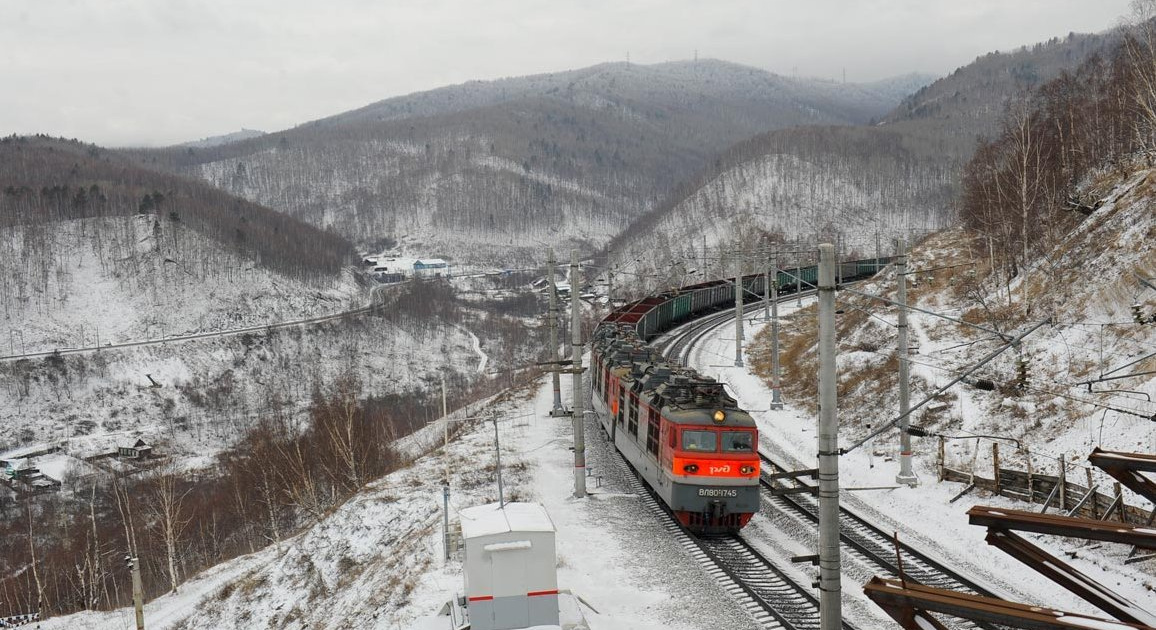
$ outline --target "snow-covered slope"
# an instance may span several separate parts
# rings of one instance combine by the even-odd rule
[[[744,258],[747,274],[757,270],[765,258],[754,253],[755,248],[767,249],[767,240],[778,242],[839,240],[847,257],[872,257],[881,246],[884,254],[890,251],[889,241],[896,235],[928,231],[945,225],[944,192],[951,178],[947,170],[933,163],[922,163],[902,146],[902,141],[891,133],[831,128],[793,134],[791,140],[772,133],[762,141],[751,141],[750,157],[737,157],[731,165],[682,198],[639,221],[612,243],[613,265],[629,265],[624,282],[646,288],[680,286],[690,269],[696,269],[700,279],[734,274],[734,254]],[[783,258],[783,265],[793,264],[793,253]]]
[[[262,131],[244,128],[240,130],[225,134],[203,138],[199,140],[182,143],[176,146],[184,147],[201,148],[209,148],[253,138],[257,138],[266,134]]]
[[[441,562],[441,478],[446,455],[451,473],[451,520],[463,508],[496,500],[495,429],[491,422],[473,420],[444,453],[438,449],[443,428],[436,422],[406,441],[404,448],[423,455],[410,467],[371,483],[362,493],[313,526],[278,545],[218,566],[145,607],[149,628],[358,627],[379,629],[447,627],[448,619],[435,617],[442,604],[463,589],[460,561]],[[557,527],[558,585],[582,597],[582,612],[591,630],[734,628],[758,627],[678,544],[665,535],[658,521],[627,488],[625,471],[592,420],[587,427],[590,498],[581,501],[571,498],[572,464],[570,421],[548,417],[551,401],[550,379],[541,379],[530,392],[519,392],[489,407],[476,407],[454,415],[486,418],[496,411],[506,500],[541,501]],[[846,493],[842,500],[867,517],[889,522],[906,542],[914,543],[1012,600],[1096,614],[1093,609],[982,541],[984,529],[967,525],[966,508],[977,503],[1016,506],[1012,501],[974,493],[958,501],[959,484],[938,484],[921,466],[921,487]],[[703,372],[722,377],[760,424],[762,447],[805,468],[814,456],[814,417],[790,400],[785,411],[766,411],[767,388],[740,368],[717,368],[717,357],[734,346],[725,327],[706,338],[691,361]],[[790,556],[814,552],[815,540],[798,536],[799,527],[771,509],[755,517],[745,536],[800,580],[809,580],[809,569],[790,562]],[[1107,552],[1041,539],[1040,543],[1057,553],[1073,550],[1079,557],[1071,562],[1141,604],[1155,581],[1140,570],[1122,565]],[[844,556],[844,616],[861,627],[892,627],[888,618],[862,595],[860,585],[868,579],[850,555]],[[894,478],[894,464],[861,450],[841,460],[843,487],[887,487]],[[43,630],[129,627],[131,612],[125,609],[106,613],[82,613],[43,622]]]
[[[448,619],[435,617],[439,608],[463,587],[459,559],[443,565],[440,524],[443,453],[429,451],[441,443],[442,427],[437,423],[407,441],[406,448],[425,454],[413,466],[371,483],[363,492],[317,524],[281,544],[218,566],[184,585],[179,593],[159,598],[145,607],[148,627],[162,630],[191,627],[234,628],[272,627],[369,628],[384,630],[448,627]],[[558,585],[584,599],[582,610],[592,630],[690,630],[710,626],[753,630],[756,626],[719,587],[708,580],[677,543],[663,538],[661,525],[640,507],[636,496],[623,493],[622,468],[611,460],[590,421],[590,498],[579,501],[571,498],[572,464],[570,421],[547,416],[552,402],[548,378],[499,402],[454,413],[456,417],[497,415],[506,501],[542,501],[557,528]],[[493,423],[468,419],[466,429],[454,438],[448,452],[451,475],[451,518],[456,523],[460,509],[497,500]],[[127,609],[106,613],[83,613],[46,621],[42,630],[116,628],[132,617]]]
[[[7,316],[0,355],[16,355],[0,362],[0,373],[7,384],[0,392],[0,452],[27,443],[63,444],[67,452],[85,456],[108,451],[114,441],[142,435],[167,453],[208,455],[234,442],[274,400],[294,413],[306,409],[313,386],[325,386],[344,370],[358,373],[367,395],[381,396],[422,390],[437,381],[436,373],[449,365],[469,382],[480,376],[477,366],[488,361],[467,321],[408,315],[404,305],[391,305],[385,312],[316,324],[269,330],[268,325],[345,312],[369,304],[369,294],[349,271],[332,286],[318,286],[289,278],[248,262],[178,223],[158,234],[152,215],[61,221],[52,228],[11,228],[0,233],[0,257],[12,296],[0,308]],[[22,359],[22,355],[62,349],[96,347],[100,350]],[[173,341],[173,337],[254,328],[241,334]],[[379,287],[379,301],[407,288]],[[106,345],[149,341],[153,343],[120,348]]]
[[[214,186],[338,231],[357,235],[369,241],[386,237],[398,242],[395,249],[417,256],[437,255],[465,262],[485,262],[511,267],[533,259],[528,250],[541,257],[544,243],[606,242],[625,225],[626,207],[635,205],[623,198],[623,190],[610,191],[594,182],[492,154],[493,136],[446,133],[424,139],[424,145],[413,141],[371,138],[341,146],[341,157],[326,157],[328,150],[270,147],[245,156],[226,158],[199,166],[198,175]],[[300,179],[301,164],[310,164],[308,178]],[[338,169],[326,163],[339,158],[342,163]],[[429,160],[436,160],[439,170],[430,170]]]
[[[353,319],[230,336],[208,338],[0,363],[0,376],[9,385],[0,391],[0,452],[25,443],[49,443],[77,457],[109,452],[116,443],[143,437],[162,453],[205,464],[214,453],[237,441],[263,414],[278,413],[304,416],[315,388],[329,387],[341,373],[352,370],[361,381],[364,395],[384,396],[424,390],[437,382],[439,373],[448,367],[470,382],[479,377],[476,367],[487,358],[478,356],[477,340],[468,329],[438,320],[400,319],[367,314]]]
[[[988,243],[958,229],[934,234],[914,247],[908,274],[909,299],[927,312],[910,313],[913,383],[912,404],[919,402],[1004,343],[997,334],[1012,337],[1044,321],[1042,326],[915,413],[913,422],[961,439],[947,441],[948,466],[963,470],[991,468],[990,440],[984,438],[984,449],[966,436],[993,435],[1004,445],[1003,462],[1024,469],[1029,458],[1036,470],[1055,475],[1058,461],[1082,461],[1093,447],[1124,451],[1156,452],[1155,404],[1156,324],[1133,322],[1132,305],[1136,303],[1145,319],[1156,313],[1156,292],[1141,281],[1156,272],[1153,170],[1144,167],[1124,175],[1110,174],[1084,188],[1088,196],[1104,202],[1055,248],[1038,256],[1025,272],[1011,279],[990,272]],[[845,405],[858,411],[843,427],[849,437],[858,438],[897,415],[895,309],[874,299],[842,294],[839,327],[841,396]],[[813,318],[804,317],[784,327],[787,388],[794,396],[811,402],[817,365]],[[895,276],[889,272],[856,290],[895,299]],[[755,350],[767,368],[769,338],[763,336]],[[897,433],[889,432],[879,443],[896,449]],[[1018,362],[1027,364],[1027,382],[1020,381]],[[1113,484],[1094,473],[1106,489]]]
[[[0,230],[0,273],[7,296],[0,308],[8,328],[0,342],[0,355],[35,353],[60,348],[92,346],[272,324],[281,321],[340,312],[363,305],[368,298],[349,272],[319,284],[292,279],[245,259],[227,247],[177,223],[160,222],[154,214],[142,215],[70,220],[35,226],[21,226]]]

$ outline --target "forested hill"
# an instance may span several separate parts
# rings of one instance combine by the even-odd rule
[[[516,263],[521,255],[540,255],[546,244],[604,243],[731,144],[770,129],[813,124],[861,124],[886,114],[920,79],[915,76],[865,86],[786,77],[725,62],[707,60],[654,65],[606,64],[574,71],[460,85],[389,100],[278,133],[210,149],[177,148],[129,153],[145,165],[200,177],[221,188],[318,225],[329,227],[365,246],[388,237],[417,252]]]
[[[976,138],[995,134],[1006,117],[1009,104],[1025,98],[1031,88],[1078,67],[1084,60],[1110,56],[1120,37],[1116,31],[1103,34],[1075,35],[1025,47],[1011,53],[990,53],[913,94],[874,126],[812,126],[769,131],[734,145],[613,240],[610,247],[614,261],[645,259],[634,266],[638,278],[648,278],[662,286],[683,280],[685,269],[706,265],[710,274],[734,273],[709,252],[724,250],[743,240],[748,246],[764,239],[784,241],[824,239],[843,243],[849,253],[874,254],[877,238],[889,251],[891,239],[941,228],[956,221],[962,169],[976,148]]]
[[[41,227],[51,223],[76,219],[145,215],[153,218],[155,231],[163,233],[178,225],[219,243],[223,249],[279,273],[296,279],[329,282],[338,276],[342,267],[350,262],[351,246],[343,238],[212,187],[202,182],[142,168],[118,153],[80,142],[40,137],[8,137],[0,140],[0,229]],[[64,253],[43,252],[49,259]],[[189,266],[201,264],[197,261],[185,261]]]
[[[1078,66],[1089,58],[1108,55],[1119,41],[1120,31],[1113,30],[1089,35],[1074,33],[1007,52],[993,52],[977,57],[975,61],[924,87],[908,97],[881,121],[884,125],[900,128],[903,133],[921,138],[939,151],[957,159],[966,160],[974,149],[977,137],[991,137],[998,132],[1000,118],[1010,100],[1023,97],[1037,87]]]
[[[864,123],[933,79],[926,75],[911,74],[869,84],[847,84],[808,78],[801,79],[784,77],[759,69],[719,60],[708,59],[694,62],[670,62],[651,65],[607,63],[577,70],[488,81],[474,81],[382,101],[313,123],[326,125],[393,120],[458,112],[526,98],[548,97],[596,106],[598,98],[633,108],[656,119],[664,109],[673,119],[682,116],[710,118],[713,110],[719,114],[726,111],[748,119],[742,122],[756,128],[766,124],[752,119],[772,112],[781,116],[787,108],[813,109],[815,117]],[[788,121],[778,121],[771,125],[782,126]]]

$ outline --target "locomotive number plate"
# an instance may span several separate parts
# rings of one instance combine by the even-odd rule
[[[738,489],[709,488],[698,488],[698,496],[707,497],[738,497]]]

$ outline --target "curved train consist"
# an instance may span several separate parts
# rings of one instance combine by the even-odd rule
[[[674,365],[646,344],[649,340],[683,322],[733,305],[735,282],[720,280],[691,286],[638,300],[615,309],[600,322],[594,334],[591,365],[592,399],[601,424],[612,444],[690,531],[701,534],[725,533],[740,530],[759,509],[759,478],[758,431],[754,420],[725,392],[723,384],[687,368]],[[816,281],[817,268],[813,266],[778,274],[780,294],[789,294]],[[840,272],[844,281],[871,277],[891,259],[873,259],[843,263]],[[743,277],[743,292],[759,296],[765,288],[765,275]]]

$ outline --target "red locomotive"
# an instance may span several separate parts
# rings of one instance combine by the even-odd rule
[[[690,531],[703,534],[732,532],[744,527],[759,507],[759,465],[757,428],[749,414],[739,409],[735,400],[726,394],[722,384],[686,368],[671,367],[661,355],[643,345],[632,328],[603,322],[595,333],[591,374],[594,405],[609,440]]]

